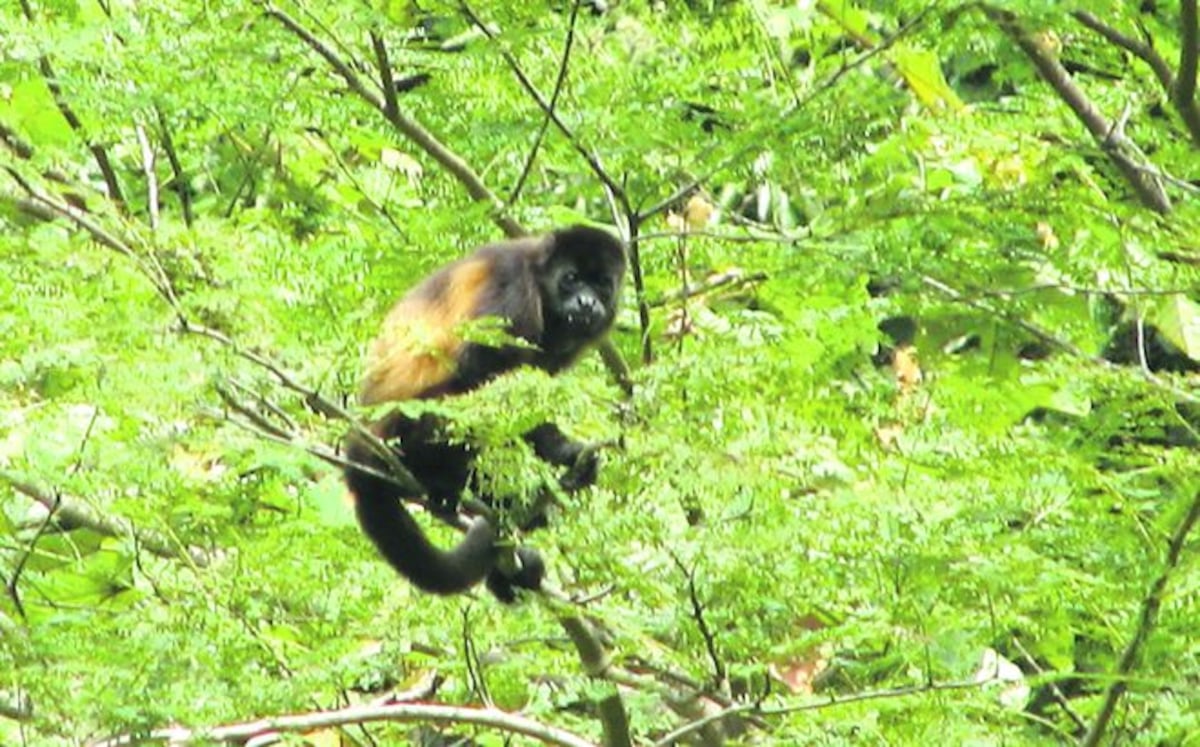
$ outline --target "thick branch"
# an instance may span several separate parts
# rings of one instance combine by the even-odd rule
[[[1023,28],[1015,13],[986,4],[981,6],[986,14],[1028,57],[1041,76],[1069,106],[1131,186],[1142,204],[1160,213],[1171,212],[1171,203],[1159,180],[1148,174],[1134,158],[1135,147],[1120,128],[1109,122],[1074,81],[1045,40]]]
[[[1182,0],[1180,10],[1180,24],[1181,46],[1179,70],[1174,93],[1174,99],[1181,112],[1190,111],[1195,116],[1200,117],[1196,107],[1197,69],[1200,58],[1200,19],[1198,19],[1197,0]],[[1192,129],[1193,138],[1200,144],[1200,129]]]

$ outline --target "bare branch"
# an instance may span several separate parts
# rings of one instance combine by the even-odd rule
[[[600,162],[599,157],[595,152],[585,147],[558,115],[551,102],[547,101],[539,90],[528,77],[510,52],[500,48],[499,53],[528,94],[532,97],[549,119],[564,136],[606,188],[614,194],[627,213],[633,212],[623,188],[609,175]],[[482,22],[465,1],[460,6],[473,23],[491,40],[496,40],[495,32]]]
[[[178,309],[174,291],[169,280],[156,265],[147,262],[127,243],[120,237],[108,231],[93,219],[91,215],[79,208],[35,188],[22,174],[12,167],[5,166],[4,169],[30,198],[30,202],[38,208],[30,213],[55,218],[66,218],[88,234],[98,243],[119,253],[132,260],[155,289],[174,309]]]
[[[1194,141],[1200,146],[1200,112],[1197,108],[1196,97],[1198,59],[1200,61],[1200,19],[1198,19],[1197,0],[1181,0],[1180,11],[1180,27],[1181,47],[1179,69],[1173,98],[1181,112],[1190,113],[1189,125]]]
[[[574,42],[576,25],[580,6],[580,0],[576,0],[572,4],[571,12],[568,21],[567,33],[560,59],[559,67],[549,104],[550,111],[555,111],[565,83]],[[526,158],[521,172],[507,199],[509,206],[518,201],[524,185],[532,169],[552,120],[547,113],[543,118],[533,144]],[[480,29],[488,30],[478,20],[472,16],[473,20]],[[470,9],[464,5],[464,9],[470,14]]]
[[[389,118],[398,116],[399,110],[393,70],[388,55],[385,41],[377,30],[372,30],[369,35],[376,58],[377,69],[384,97],[383,113]]]
[[[492,708],[474,708],[424,704],[396,704],[392,705],[357,705],[335,710],[281,716],[230,725],[198,728],[172,727],[152,731],[148,734],[124,735],[94,743],[92,747],[123,747],[154,742],[165,742],[176,745],[222,742],[244,742],[273,732],[295,734],[334,727],[385,721],[403,723],[469,724],[489,728],[502,733],[522,735],[546,744],[562,747],[597,747],[591,742],[570,732],[518,715]]]
[[[679,571],[683,574],[686,580],[689,601],[692,608],[692,616],[705,644],[705,648],[713,668],[713,682],[722,683],[726,678],[726,668],[718,650],[716,635],[707,622],[704,605],[700,597],[696,581],[695,567],[688,567],[676,553],[670,552],[671,557]]]
[[[1106,24],[1089,11],[1073,11],[1072,16],[1083,25],[1095,32],[1111,43],[1129,52],[1146,63],[1155,75],[1163,89],[1169,93],[1173,90],[1175,77],[1174,73],[1167,62],[1150,43],[1129,36]]]
[[[157,120],[160,139],[172,170],[172,182],[173,188],[179,198],[185,224],[191,228],[194,220],[191,199],[191,190],[186,173],[183,168],[175,147],[171,132],[161,107],[156,105],[154,109]]]
[[[351,413],[341,406],[300,381],[278,363],[263,355],[242,346],[223,332],[190,322],[185,318],[179,318],[182,331],[210,338],[228,347],[238,356],[266,370],[283,386],[299,395],[307,407],[323,416],[342,420],[349,424],[352,430],[367,443],[392,473],[386,477],[407,492],[419,495],[425,492],[420,484],[396,457],[393,450]],[[322,453],[310,452],[318,457],[330,461]],[[337,464],[346,464],[338,458]]]

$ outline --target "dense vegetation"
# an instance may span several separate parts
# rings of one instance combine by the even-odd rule
[[[1190,534],[1200,510],[1200,119],[1196,1],[985,4],[796,2],[345,3],[18,0],[0,8],[0,519],[0,743],[69,744],[117,737],[271,742],[273,730],[305,744],[598,743],[916,744],[1193,743],[1200,730],[1200,543]],[[561,378],[526,371],[436,406],[487,444],[480,470],[503,491],[521,497],[553,478],[514,437],[551,414],[574,435],[606,444],[599,486],[564,500],[548,528],[526,538],[548,556],[556,598],[538,594],[506,608],[481,593],[444,599],[417,594],[377,558],[347,509],[335,454],[352,406],[364,348],[390,304],[418,277],[485,241],[587,219],[630,238],[632,266],[613,343],[618,355],[591,355]]]

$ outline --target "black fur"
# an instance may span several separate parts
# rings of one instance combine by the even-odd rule
[[[553,374],[564,369],[610,329],[625,264],[623,245],[605,231],[578,225],[540,238],[509,241],[483,247],[469,257],[435,272],[403,298],[395,311],[400,318],[428,316],[433,324],[444,323],[443,316],[429,310],[450,307],[465,310],[462,321],[484,317],[504,318],[506,332],[533,345],[493,347],[467,341],[453,351],[454,365],[441,373],[430,356],[401,356],[396,362],[385,357],[392,345],[406,345],[411,340],[383,337],[375,357],[386,362],[369,371],[360,397],[365,405],[405,398],[430,399],[469,391],[522,364],[536,366]],[[482,516],[473,520],[463,540],[450,550],[435,548],[401,502],[407,496],[394,483],[350,466],[345,472],[360,524],[386,560],[422,591],[448,595],[466,590],[483,580],[498,600],[512,602],[518,588],[539,589],[545,572],[543,560],[533,548],[520,547],[505,557],[497,546],[497,531],[491,520]],[[416,419],[394,411],[372,426],[375,433],[392,444],[399,459],[424,488],[429,509],[448,518],[456,513],[459,497],[471,478],[473,455],[470,444],[448,442],[441,419],[428,413]],[[569,491],[589,485],[596,479],[597,461],[593,450],[571,440],[554,424],[546,423],[524,435],[539,458],[568,470],[560,482]],[[386,465],[359,436],[350,433],[346,450],[349,461],[386,473]],[[545,524],[542,517],[536,515],[524,524],[527,529]]]

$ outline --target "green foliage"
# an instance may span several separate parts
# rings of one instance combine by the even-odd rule
[[[1164,562],[1167,542],[1199,491],[1197,377],[1117,348],[1151,329],[1179,369],[1200,360],[1200,202],[1189,185],[1170,181],[1171,213],[1151,214],[1028,59],[982,12],[916,3],[614,3],[601,15],[581,9],[556,114],[572,137],[550,127],[504,55],[549,99],[559,72],[570,7],[488,2],[472,9],[499,32],[489,40],[449,3],[344,6],[280,5],[376,91],[371,31],[384,39],[397,78],[427,72],[429,81],[399,95],[399,106],[472,167],[517,221],[537,229],[584,218],[610,224],[610,200],[581,152],[591,153],[641,211],[694,182],[717,216],[696,234],[656,213],[640,226],[641,287],[627,289],[613,342],[633,367],[634,395],[625,399],[594,354],[560,377],[521,371],[467,396],[404,407],[441,412],[480,447],[480,474],[519,511],[558,478],[524,446],[519,434],[551,417],[579,438],[604,445],[599,486],[555,501],[550,528],[519,538],[545,553],[553,586],[588,602],[616,665],[761,703],[764,713],[742,739],[763,744],[1045,744],[1092,722]],[[336,446],[345,428],[250,358],[259,354],[329,401],[351,406],[364,348],[392,301],[432,269],[497,236],[491,206],[472,201],[456,178],[371,108],[262,3],[50,3],[0,8],[0,15],[0,528],[0,743],[63,744],[179,724],[201,727],[373,700],[437,670],[441,703],[494,704],[599,741],[595,703],[615,686],[586,677],[549,601],[502,607],[481,594],[446,599],[421,595],[399,581],[356,529],[335,467],[247,430],[218,392],[231,392],[311,445]],[[1072,21],[1056,4],[1010,3],[1028,29],[1053,33],[1078,87],[1114,122],[1128,106],[1127,135],[1162,173],[1194,179],[1196,146],[1149,68]],[[1195,540],[1172,573],[1109,733],[1129,742],[1182,744],[1200,729]],[[1113,28],[1149,33],[1166,61],[1179,59],[1176,6],[1106,2],[1088,7]],[[685,723],[652,687],[620,691],[639,744]],[[987,651],[1020,665],[1030,696],[1006,706],[1000,685],[968,686]],[[71,205],[118,244],[43,209],[22,185]],[[678,289],[721,273],[760,280],[728,283],[679,301]],[[380,743],[413,738],[410,723],[366,727]],[[500,732],[445,727],[491,745]],[[889,339],[887,319],[913,330],[912,340]],[[471,339],[493,339],[500,329],[482,322]],[[34,715],[10,713],[26,697]]]

